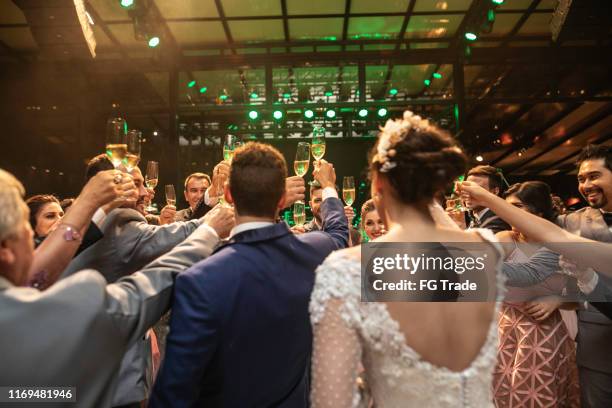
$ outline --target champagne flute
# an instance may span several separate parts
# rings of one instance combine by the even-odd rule
[[[225,161],[231,163],[234,153],[235,149],[239,147],[243,143],[236,136],[228,134],[225,138],[224,142],[223,151],[223,157]]]
[[[296,175],[302,177],[307,173],[309,167],[310,155],[310,146],[308,142],[299,142],[297,147],[294,164],[294,170]]]
[[[165,187],[165,191],[166,201],[168,206],[176,206],[176,196],[175,189],[173,185],[166,185]]]
[[[322,127],[315,127],[313,130],[312,142],[311,149],[313,158],[318,161],[324,156],[326,148],[325,135],[325,129]]]
[[[293,212],[293,216],[294,222],[296,226],[303,226],[305,222],[305,203],[301,201],[298,201],[294,203]]]
[[[158,162],[154,161],[148,161],[147,166],[145,178],[145,183],[148,189],[156,190],[155,189],[158,183],[158,176],[159,170]],[[145,210],[148,212],[152,212],[156,211],[156,208],[152,206],[152,202]]]
[[[125,161],[126,168],[128,172],[131,172],[138,164],[140,160],[141,150],[141,131],[133,129],[128,132],[126,137],[127,145],[127,153]]]
[[[117,117],[108,119],[106,126],[106,153],[114,166],[117,168],[121,166],[127,154],[127,142],[126,138],[127,130],[127,123],[123,118]]]
[[[355,191],[354,176],[345,176],[343,179],[343,192],[342,190],[343,199],[347,206],[352,206],[355,200]]]
[[[451,198],[449,198],[453,201],[455,210],[457,211],[464,212],[469,211],[469,210],[464,204],[463,200],[457,190],[458,183],[460,183],[464,181],[464,177],[462,174],[453,185],[453,189],[452,191]]]

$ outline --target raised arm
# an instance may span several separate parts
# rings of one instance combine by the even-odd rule
[[[84,237],[93,216],[97,209],[110,203],[119,201],[124,202],[137,196],[134,184],[131,177],[114,170],[99,172],[86,184],[81,193],[69,209],[56,228],[35,251],[34,257],[30,270],[30,285],[41,289],[45,289],[54,283],[75,255],[81,244],[81,237]]]
[[[494,195],[474,183],[465,181],[458,185],[462,195],[467,195],[472,203],[490,208],[500,217],[527,236],[533,241],[541,243],[550,249],[569,258],[582,266],[589,266],[601,273],[612,276],[612,244],[594,241],[575,235],[540,217],[511,205],[501,198]],[[577,243],[582,245],[567,245]]]
[[[313,174],[315,178],[320,184],[323,189],[322,194],[321,214],[322,224],[322,230],[331,236],[338,250],[348,246],[349,238],[349,231],[348,220],[345,214],[342,202],[339,198],[335,186],[336,175],[332,164],[324,160],[320,160]]]

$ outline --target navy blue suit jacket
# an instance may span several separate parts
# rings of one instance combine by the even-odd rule
[[[294,236],[283,221],[268,227],[245,231],[236,235],[212,255],[178,276],[175,286],[175,294],[165,358],[150,400],[150,407],[308,407],[309,373],[312,338],[308,307],[316,267],[334,250],[346,247],[348,240],[348,224],[341,201],[336,198],[327,198],[321,205],[323,230]]]

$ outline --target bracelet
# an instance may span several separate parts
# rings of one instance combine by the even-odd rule
[[[75,241],[80,242],[82,241],[82,237],[78,229],[70,224],[63,223],[58,225],[57,229],[63,228],[65,230],[63,234],[62,235],[65,241]]]

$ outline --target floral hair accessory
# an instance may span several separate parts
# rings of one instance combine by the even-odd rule
[[[397,153],[395,146],[405,138],[410,129],[415,129],[415,131],[426,131],[431,128],[428,120],[424,119],[410,111],[405,111],[402,119],[394,120],[389,119],[381,130],[377,148],[377,152],[373,160],[381,164],[380,171],[385,173],[397,166],[397,163],[391,160]]]

